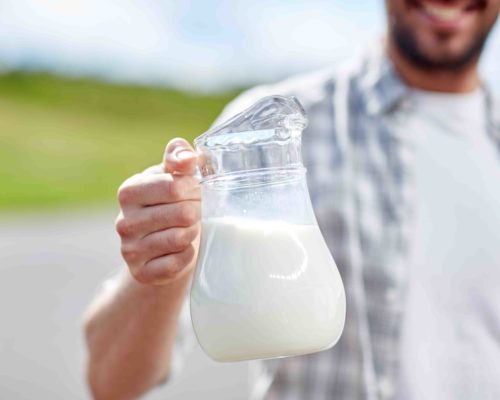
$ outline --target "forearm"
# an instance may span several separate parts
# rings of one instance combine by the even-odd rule
[[[88,380],[96,399],[129,399],[136,398],[163,380],[169,375],[170,363],[177,327],[177,321],[191,276],[191,270],[187,272],[171,283],[159,286],[138,284],[128,273],[122,276],[119,285],[109,293],[104,293],[90,308],[86,318],[85,329],[89,355],[88,366]]]

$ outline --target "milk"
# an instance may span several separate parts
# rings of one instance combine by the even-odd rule
[[[203,221],[200,252],[191,294],[191,312],[192,320],[199,343],[207,354],[217,361],[231,361],[297,355],[319,351],[333,346],[339,338],[343,328],[346,310],[344,289],[336,266],[317,225],[302,225],[271,221],[230,218],[213,218]]]

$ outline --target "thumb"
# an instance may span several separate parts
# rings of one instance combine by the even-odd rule
[[[196,173],[197,160],[198,156],[194,151],[191,145],[185,139],[179,138],[175,138],[168,143],[165,150],[163,160],[163,167],[165,172],[174,173],[185,175],[192,175]]]

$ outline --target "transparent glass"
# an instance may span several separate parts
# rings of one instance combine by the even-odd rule
[[[248,109],[202,135],[194,141],[200,157],[202,200],[202,232],[199,256],[191,292],[191,318],[198,341],[205,352],[215,361],[233,361],[290,356],[316,352],[333,346],[340,337],[344,325],[346,308],[344,288],[337,268],[320,232],[314,215],[306,182],[306,172],[301,160],[301,134],[307,122],[304,111],[298,101],[292,97],[273,96],[264,98]]]

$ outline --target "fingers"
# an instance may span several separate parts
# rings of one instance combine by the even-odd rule
[[[118,199],[123,211],[125,212],[130,209],[141,207],[181,201],[184,200],[200,200],[200,190],[197,179],[191,176],[186,176],[166,174],[137,174],[126,180],[120,187],[118,191]]]
[[[170,278],[175,277],[177,272],[186,266],[186,264],[178,265],[173,265],[173,261],[183,261],[184,257],[177,257],[169,258],[168,256],[184,252],[191,247],[199,235],[200,229],[199,224],[184,228],[172,228],[153,233],[140,240],[126,240],[122,242],[122,255],[129,266],[131,273],[139,282],[146,283],[152,283],[153,278],[157,273],[151,274],[148,270],[150,265],[156,266],[159,262],[151,262],[159,258],[168,258],[169,262],[172,265],[169,270],[164,274]]]
[[[189,270],[186,266],[193,265],[196,253],[195,247],[192,244],[180,252],[159,257],[151,260],[147,262],[135,277],[139,282],[144,283],[163,284],[183,276],[183,274]]]
[[[197,155],[190,144],[185,139],[179,138],[170,140],[166,147],[163,159],[163,165],[165,172],[169,172],[174,174],[189,175],[195,175],[197,163]]]
[[[131,210],[126,217],[121,212],[117,219],[116,224],[116,230],[123,239],[141,239],[152,233],[174,227],[188,227],[197,223],[201,217],[201,204],[199,200],[192,200],[168,204],[164,204],[142,208]]]
[[[194,225],[187,228],[172,228],[153,233],[140,240],[124,240],[122,243],[122,254],[124,258],[132,268],[136,268],[140,267],[149,260],[161,256],[181,251],[188,247],[194,240],[199,232],[199,225]]]
[[[136,174],[125,181],[118,190],[118,198],[121,210],[116,222],[116,229],[122,240],[122,255],[127,263],[132,274],[141,283],[161,283],[172,279],[193,264],[199,239],[201,211],[201,193],[198,180],[192,176],[196,172],[197,157],[189,143],[183,139],[174,139],[167,145],[162,163],[149,168],[140,174]]]

